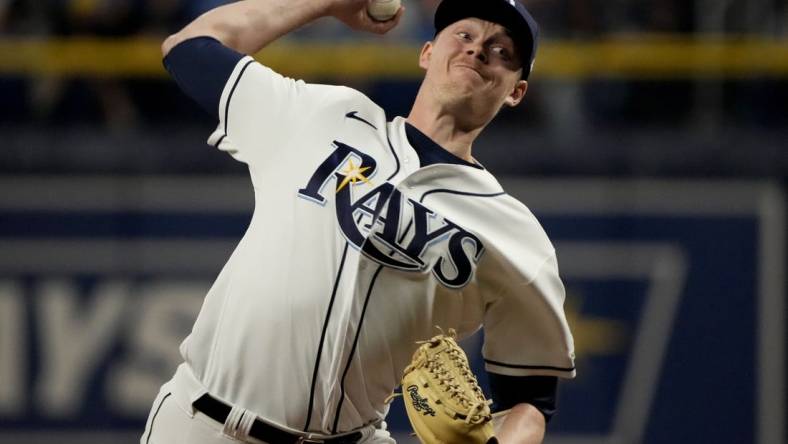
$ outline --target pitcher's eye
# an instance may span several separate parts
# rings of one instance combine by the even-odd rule
[[[497,46],[492,48],[493,52],[494,52],[505,60],[510,60],[511,58],[510,51],[506,48],[501,46]]]

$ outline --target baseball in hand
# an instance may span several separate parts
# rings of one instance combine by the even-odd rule
[[[367,7],[367,12],[374,20],[383,22],[391,19],[395,16],[401,5],[401,0],[369,0]]]

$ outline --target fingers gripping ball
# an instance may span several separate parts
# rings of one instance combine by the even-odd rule
[[[491,401],[486,399],[469,367],[467,357],[455,340],[456,333],[450,329],[448,335],[441,334],[424,343],[417,349],[409,366],[405,369],[402,384],[404,402],[409,420],[421,442],[427,444],[486,444],[497,443],[494,433],[490,408]]]
[[[401,0],[369,0],[367,6],[367,11],[370,17],[377,21],[383,22],[391,19],[395,16],[401,5]]]

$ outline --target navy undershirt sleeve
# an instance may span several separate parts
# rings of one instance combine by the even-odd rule
[[[492,373],[488,373],[493,404],[492,408],[493,412],[508,410],[520,403],[528,403],[537,408],[544,416],[548,423],[557,410],[557,396],[558,378],[553,376],[509,376]]]
[[[194,100],[211,115],[218,119],[220,98],[225,85],[238,62],[245,56],[227,47],[212,37],[203,36],[189,39],[182,42],[172,48],[163,61],[164,66],[184,93]]]

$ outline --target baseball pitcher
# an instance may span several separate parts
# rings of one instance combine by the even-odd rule
[[[413,58],[426,73],[409,116],[390,116],[362,93],[347,87],[312,84],[284,77],[250,58],[272,41],[320,17],[333,16],[357,31],[384,34],[396,26],[405,8],[384,22],[371,18],[367,0],[246,0],[219,7],[198,18],[163,43],[164,64],[180,88],[219,122],[207,142],[247,165],[255,195],[255,209],[249,228],[211,287],[192,331],[179,348],[184,361],[154,401],[141,444],[287,443],[393,443],[385,422],[390,397],[399,387],[419,438],[426,442],[539,443],[543,438],[546,423],[555,412],[558,379],[575,376],[573,342],[563,311],[564,289],[559,277],[555,250],[533,213],[504,190],[491,173],[472,156],[474,141],[502,108],[517,106],[524,98],[537,48],[538,27],[518,0],[443,0],[435,13],[435,36]],[[466,336],[484,328],[483,356],[491,385],[492,405],[482,397],[453,338]],[[436,325],[452,335],[437,335]]]

